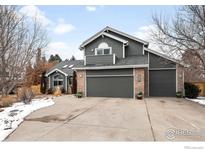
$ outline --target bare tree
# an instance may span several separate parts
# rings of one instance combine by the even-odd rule
[[[190,67],[186,68],[184,74],[185,72],[185,81],[188,82],[203,82],[205,78],[205,74],[203,72],[204,70],[202,62],[198,59],[199,58],[191,53],[193,52],[185,52],[183,55],[182,59],[184,63],[188,64],[189,66]]]
[[[29,63],[35,56],[38,48],[42,49],[42,48],[46,47],[48,43],[46,30],[44,30],[39,22],[35,19],[29,19],[24,16],[18,12],[18,8],[15,6],[0,6],[0,67],[0,90],[4,96],[5,95],[8,94],[14,87],[22,81],[26,68]]]
[[[158,15],[153,15],[153,19],[154,23],[156,26],[156,30],[153,30],[152,33],[153,42],[165,53],[173,58],[184,60],[183,55],[187,52],[189,52],[189,56],[185,57],[190,58],[194,57],[195,61],[199,61],[200,65],[201,66],[197,68],[198,70],[201,74],[205,74],[205,6],[193,6],[189,5],[191,6],[183,6],[179,8],[176,12],[176,15],[172,18],[170,19],[166,17],[168,16]],[[186,63],[192,64],[193,60],[186,59]]]

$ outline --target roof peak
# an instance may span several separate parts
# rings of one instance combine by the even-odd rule
[[[124,32],[118,30],[110,26],[106,26],[106,27],[96,33],[86,40],[80,45],[80,49],[82,49],[87,43],[88,42],[89,42],[94,38],[99,35],[100,35],[106,31],[111,31],[120,35],[136,41],[144,44],[146,45],[150,44],[148,42],[143,40],[131,35]]]

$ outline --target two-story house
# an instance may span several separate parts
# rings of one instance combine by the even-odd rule
[[[84,63],[77,67],[72,68],[77,71],[77,91],[81,91],[85,96],[96,97],[117,97],[134,98],[138,92],[142,92],[146,96],[175,96],[177,91],[183,92],[184,76],[183,69],[183,65],[165,55],[158,52],[152,50],[148,48],[149,43],[145,41],[110,27],[105,27],[105,28],[86,40],[80,46],[80,50],[84,51]]]
[[[86,40],[80,46],[80,50],[82,50],[84,55],[84,60],[62,62],[50,70],[47,74],[49,78],[49,87],[61,86],[67,89],[74,72],[76,72],[77,86],[77,91],[83,92],[84,96],[91,97],[112,97],[131,98],[135,98],[137,93],[142,92],[146,96],[175,96],[177,91],[183,92],[184,76],[183,69],[183,65],[161,53],[148,49],[149,43],[145,41],[110,27],[105,27],[105,28]]]

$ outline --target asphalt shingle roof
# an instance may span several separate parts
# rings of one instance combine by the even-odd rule
[[[78,66],[75,66],[75,68],[91,67],[110,66],[118,66],[133,65],[141,65],[148,64],[148,60],[147,56],[130,56],[125,58],[120,58],[119,60],[119,57],[116,61],[116,64],[102,64],[98,65],[100,64],[84,65],[83,61],[82,63],[81,64],[80,62]]]
[[[69,60],[71,61],[66,60],[64,61],[63,61],[57,64],[48,71],[47,70],[47,74],[55,69],[58,69],[67,74],[70,76],[73,76],[73,70],[72,68],[75,67],[79,67],[79,66],[83,65],[83,60]],[[71,68],[69,68],[69,66],[71,66],[72,65],[74,66]],[[63,67],[67,65],[67,67],[63,68]]]

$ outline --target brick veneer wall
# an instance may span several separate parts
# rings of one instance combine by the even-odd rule
[[[86,75],[86,71],[84,70],[79,70],[76,72],[77,82],[77,92],[82,92],[85,97],[85,88],[86,84],[85,86]]]
[[[134,91],[135,97],[140,91],[144,94],[143,95],[145,94],[145,86],[144,88],[145,84],[144,81],[145,83],[145,72],[143,68],[137,69],[139,68],[136,68],[132,71],[134,71]]]
[[[177,77],[177,91],[179,91],[184,92],[184,67],[178,64],[176,65]]]

